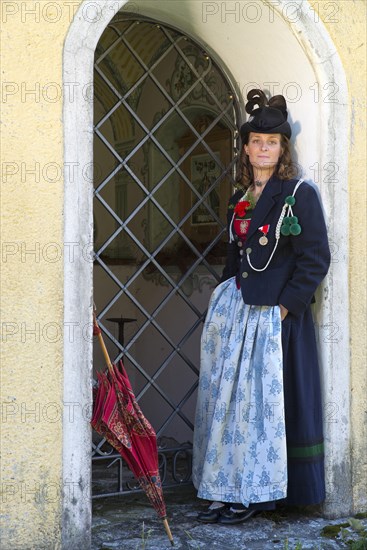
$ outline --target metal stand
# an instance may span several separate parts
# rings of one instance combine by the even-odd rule
[[[132,318],[127,318],[120,316],[122,317],[111,318],[107,318],[107,322],[108,321],[119,324],[118,325],[118,340],[120,344],[124,347],[124,327],[125,323],[133,322],[137,320],[138,319]]]

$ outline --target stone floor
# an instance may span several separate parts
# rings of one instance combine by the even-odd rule
[[[318,512],[289,510],[262,513],[246,523],[235,526],[207,525],[196,522],[197,512],[206,508],[206,503],[197,499],[193,486],[188,486],[175,489],[165,490],[165,498],[170,525],[176,549],[235,550],[328,550],[343,548],[355,550],[367,550],[367,542],[361,542],[361,529],[367,530],[367,519],[342,518],[337,520],[329,520],[320,516]],[[171,548],[162,523],[143,494],[136,494],[118,498],[98,499],[93,502],[92,550],[163,550]],[[344,524],[349,526],[337,527],[338,535],[332,539],[323,537],[320,533],[325,526]],[[351,541],[359,539],[359,547],[353,548]]]

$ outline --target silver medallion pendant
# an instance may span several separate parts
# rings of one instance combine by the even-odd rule
[[[259,241],[260,245],[264,246],[268,244],[268,238],[264,235],[260,237]]]

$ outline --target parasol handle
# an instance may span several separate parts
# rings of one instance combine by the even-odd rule
[[[104,341],[100,327],[99,327],[95,312],[93,312],[93,322],[94,334],[97,335],[103,354],[108,368],[111,373],[113,372],[113,367],[110,359],[109,354]]]
[[[168,538],[170,542],[171,546],[174,546],[174,542],[173,538],[168,522],[167,517],[163,518],[163,522]]]

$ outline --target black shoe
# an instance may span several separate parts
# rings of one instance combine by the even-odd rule
[[[222,506],[214,509],[210,509],[210,508],[206,511],[205,512],[201,512],[198,514],[196,519],[201,522],[206,523],[217,523],[222,512],[223,513],[226,509],[227,511],[228,505],[224,505]]]
[[[229,525],[233,525],[241,523],[246,521],[258,513],[259,513],[259,510],[247,509],[242,510],[244,511],[238,512],[234,512],[229,509],[222,511],[217,521],[221,524]]]

